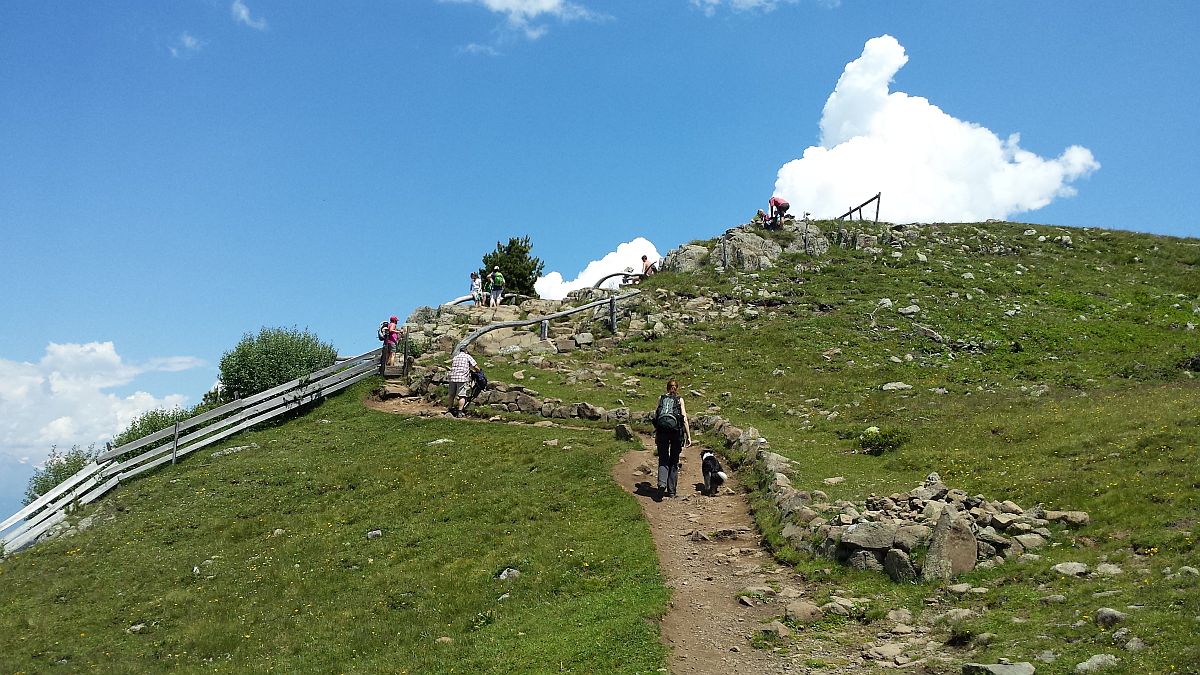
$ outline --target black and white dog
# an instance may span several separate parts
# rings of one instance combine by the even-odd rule
[[[704,493],[710,496],[715,496],[719,487],[729,478],[723,470],[714,452],[710,450],[705,450],[701,452],[702,472],[704,484]]]

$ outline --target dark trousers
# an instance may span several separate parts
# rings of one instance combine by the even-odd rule
[[[683,445],[683,436],[681,431],[669,431],[657,430],[655,437],[658,459],[658,488],[675,495],[677,487],[679,466],[679,459]]]

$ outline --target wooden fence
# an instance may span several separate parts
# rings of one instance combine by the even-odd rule
[[[341,390],[378,372],[381,349],[375,349],[247,398],[234,401],[119,447],[109,447],[80,471],[0,523],[0,533],[11,530],[0,538],[6,551],[15,551],[28,545],[65,518],[67,511],[76,505],[90,503],[129,478],[167,463],[174,464],[179,458],[267,420]]]
[[[849,219],[853,220],[853,216],[856,212],[859,216],[858,220],[863,220],[862,209],[874,201],[876,206],[875,213],[874,224],[878,225],[881,196],[881,191],[857,207],[853,207],[836,219],[840,220]]]

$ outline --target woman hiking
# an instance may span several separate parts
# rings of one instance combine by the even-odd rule
[[[655,437],[658,459],[658,481],[659,497],[676,497],[679,467],[679,458],[683,447],[691,445],[690,425],[683,400],[678,393],[678,381],[674,378],[667,380],[666,391],[659,399],[654,415]]]

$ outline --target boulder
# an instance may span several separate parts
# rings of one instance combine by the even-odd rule
[[[786,606],[785,613],[786,619],[797,625],[805,625],[810,624],[819,620],[824,616],[824,612],[815,604],[806,600],[797,600],[790,603]]]
[[[754,271],[772,268],[782,252],[782,248],[774,242],[754,234],[735,228],[721,237],[717,251],[723,266],[728,269],[733,268],[749,271]]]
[[[1021,662],[1017,663],[991,664],[966,663],[962,667],[962,671],[963,675],[1033,675],[1036,671],[1035,667],[1029,662]]]
[[[942,512],[932,533],[930,546],[922,570],[922,576],[926,581],[948,579],[956,575],[973,569],[976,563],[978,551],[976,539],[970,528],[969,519],[958,517],[952,507],[946,507]]]
[[[615,437],[617,440],[626,441],[634,440],[636,437],[628,424],[617,424],[615,430]]]
[[[866,522],[852,525],[843,532],[842,541],[843,545],[851,545],[867,549],[888,549],[892,548],[898,529],[896,525],[874,522]]]
[[[905,583],[915,581],[917,577],[917,573],[907,553],[898,548],[894,548],[887,551],[883,563],[884,570],[893,581],[900,583]]]
[[[699,270],[709,256],[709,250],[699,245],[685,245],[669,252],[663,261],[661,267],[665,270],[687,273]]]
[[[818,257],[826,254],[830,247],[829,241],[817,226],[811,223],[792,221],[786,221],[782,229],[795,232],[795,238],[784,250],[788,253],[802,253],[814,257]]]

